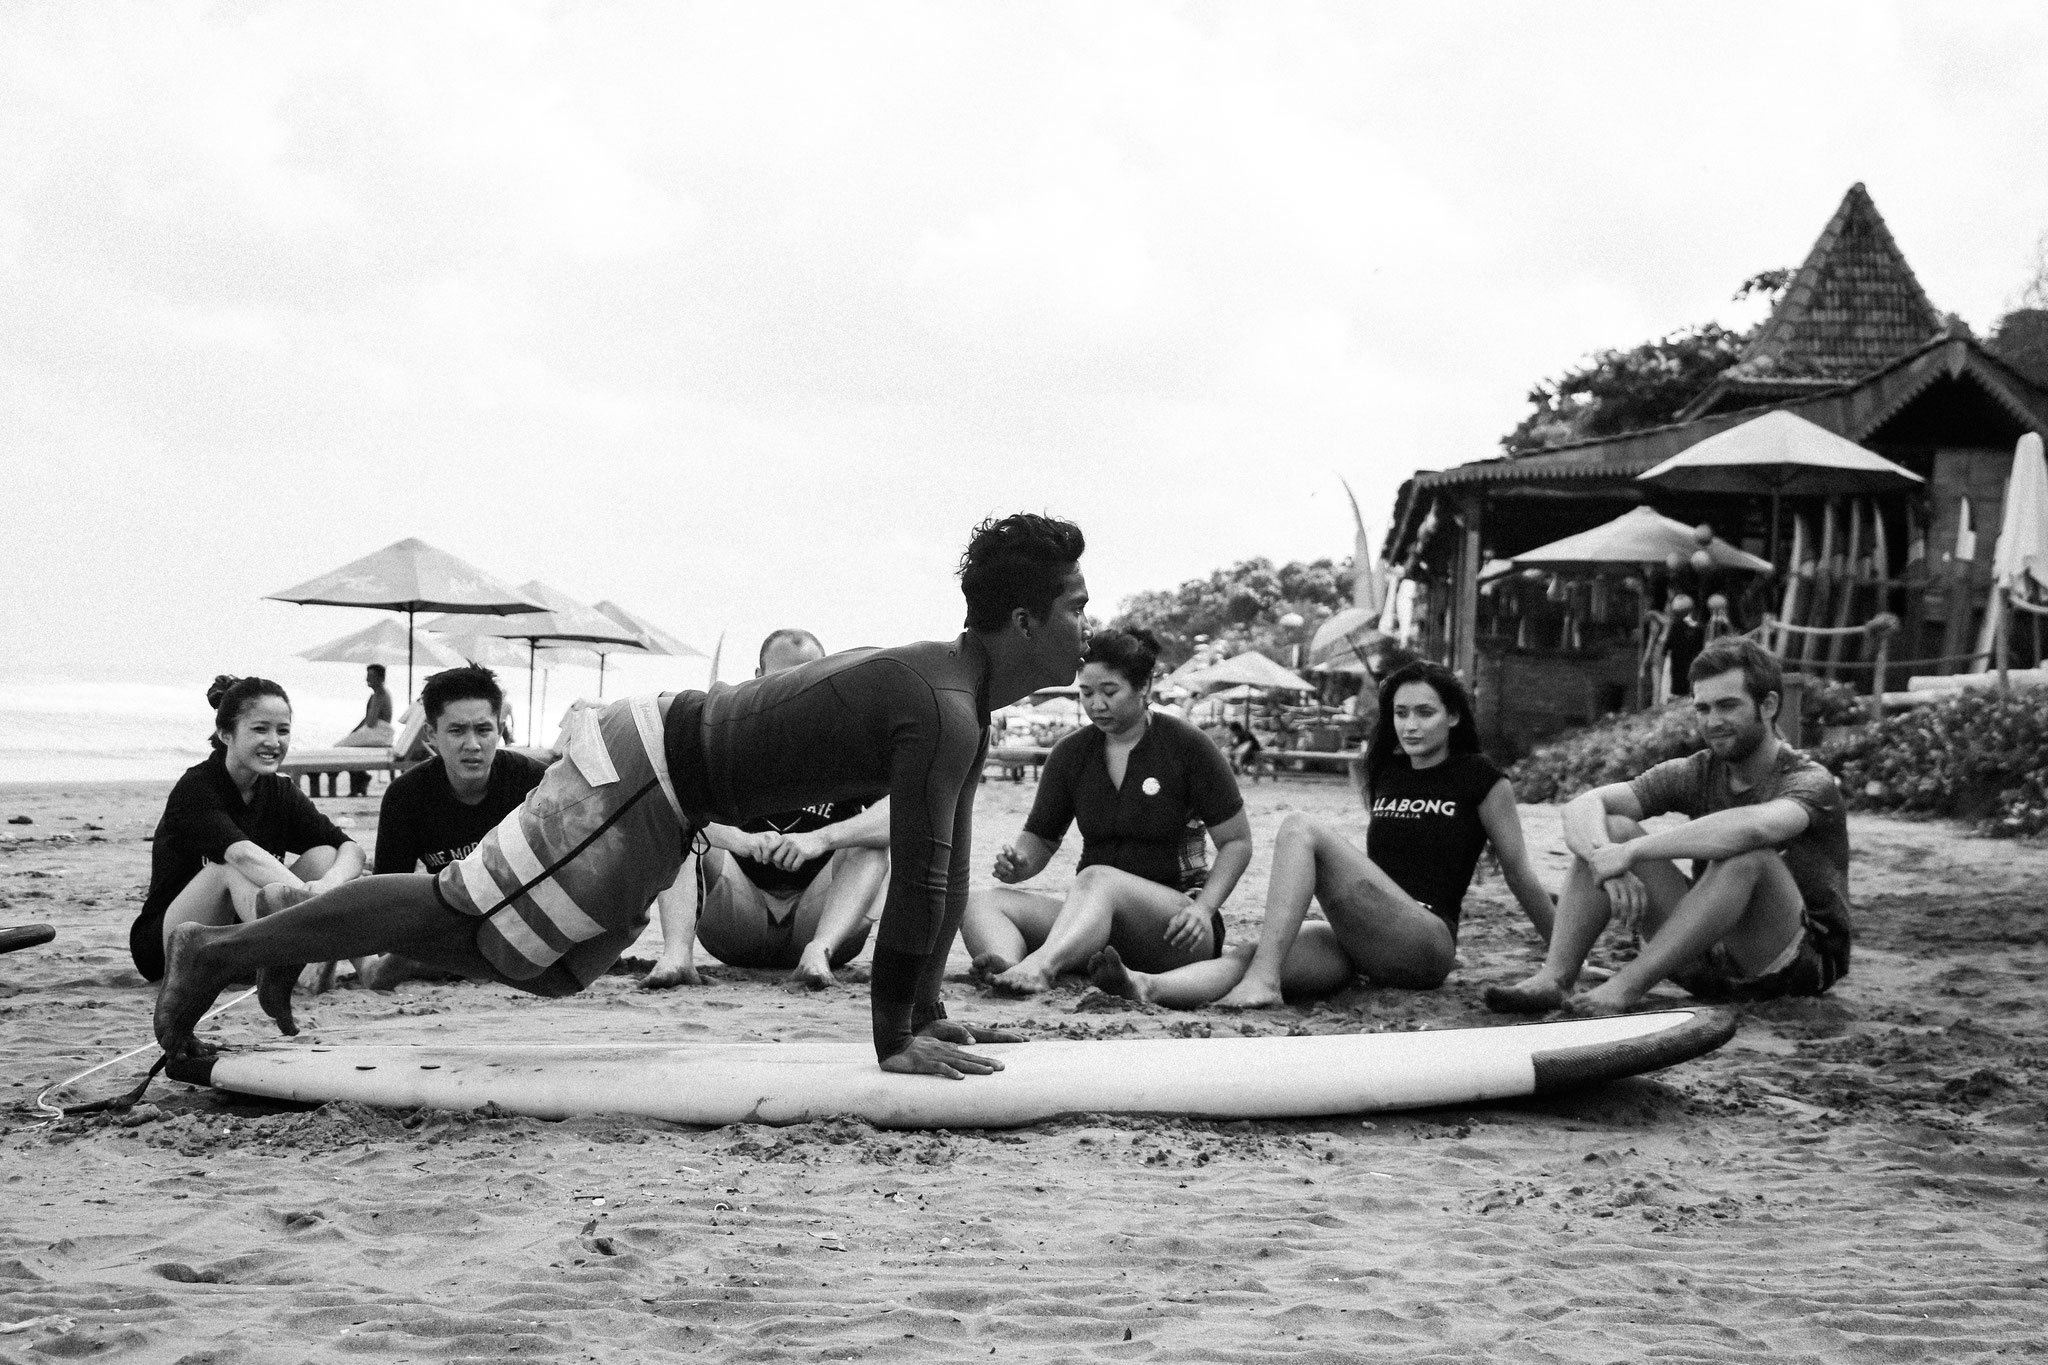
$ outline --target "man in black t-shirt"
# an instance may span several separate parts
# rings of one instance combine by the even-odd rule
[[[547,766],[531,757],[500,748],[499,716],[503,705],[502,691],[490,670],[473,666],[439,672],[426,680],[421,699],[428,724],[423,736],[435,756],[392,781],[381,804],[373,872],[379,875],[420,871],[435,873],[471,852],[479,840],[518,806],[541,779]],[[358,976],[373,989],[389,989],[417,971],[416,964],[397,954],[358,961]]]
[[[834,983],[833,969],[846,965],[864,946],[888,881],[889,800],[826,803],[750,820],[738,826],[707,824],[697,868],[695,902],[681,883],[658,900],[664,947],[660,959],[641,984],[649,989],[702,982],[693,964],[696,941],[722,962],[745,968],[791,970],[791,982],[819,990]],[[761,646],[756,678],[824,658],[822,644],[807,630],[783,629],[770,633]]]

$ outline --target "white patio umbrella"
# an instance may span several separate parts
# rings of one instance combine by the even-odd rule
[[[1771,503],[1770,559],[1775,566],[1778,552],[1779,503],[1782,496],[1843,496],[1893,491],[1924,482],[1920,476],[1790,411],[1774,410],[1705,439],[1638,476],[1641,481],[1681,491],[1770,495]]]
[[[2000,530],[1993,558],[1992,610],[1987,611],[1978,642],[1978,652],[1985,655],[1993,649],[2000,620],[2007,615],[2006,594],[2024,591],[2025,579],[2048,587],[2048,461],[2044,461],[2042,437],[2030,431],[2019,438],[2005,496]]]
[[[473,631],[475,635],[525,641],[528,645],[529,701],[527,720],[528,743],[532,743],[535,735],[534,704],[534,680],[539,650],[543,643],[566,643],[580,645],[608,644],[637,649],[643,648],[635,635],[609,617],[537,579],[520,585],[519,591],[543,605],[545,610],[488,621],[474,628],[454,617],[439,617],[428,623],[428,629],[440,632]]]
[[[298,657],[315,662],[392,666],[411,663],[415,658],[436,669],[460,666],[466,660],[445,642],[425,632],[412,631],[410,641],[406,628],[395,619],[383,618],[368,626],[344,636],[300,652]]]

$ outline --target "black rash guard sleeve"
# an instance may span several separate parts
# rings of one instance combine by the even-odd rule
[[[940,938],[947,922],[965,909],[973,787],[986,738],[968,696],[924,687],[915,709],[907,708],[892,737],[890,833],[891,863],[890,882],[877,937],[877,945],[921,957],[943,946]]]

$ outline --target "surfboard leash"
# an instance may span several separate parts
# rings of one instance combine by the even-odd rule
[[[37,1095],[34,1108],[53,1120],[95,1113],[124,1113],[139,1102],[156,1077],[171,1059],[163,1052],[138,1084],[119,1096],[67,1106],[54,1105],[47,1097],[71,1087],[90,1076],[158,1046],[153,1040],[47,1087]],[[208,1012],[198,1022],[203,1024],[256,995],[256,988],[251,989]]]

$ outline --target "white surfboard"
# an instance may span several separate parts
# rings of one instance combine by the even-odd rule
[[[791,1124],[844,1115],[889,1128],[1011,1127],[1076,1113],[1150,1113],[1221,1119],[1310,1117],[1446,1105],[1541,1094],[1656,1069],[1711,1052],[1735,1033],[1735,1015],[1727,1009],[1687,1009],[1601,1019],[1420,1032],[1255,1038],[1040,1041],[976,1048],[1004,1062],[1003,1072],[962,1080],[883,1073],[867,1044],[398,1044],[340,1046],[286,1041],[171,1065],[171,1077],[242,1094],[305,1102],[346,1100],[381,1106],[469,1109],[491,1102],[512,1113],[551,1119],[581,1114],[631,1115],[687,1124]]]

